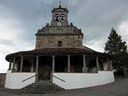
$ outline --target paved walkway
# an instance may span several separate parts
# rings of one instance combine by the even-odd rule
[[[90,88],[81,89],[73,90],[65,91],[56,93],[42,94],[12,94],[9,92],[7,92],[0,90],[0,96],[128,96],[128,78],[119,78],[121,79],[117,79],[115,83],[114,81],[114,83],[102,86]]]

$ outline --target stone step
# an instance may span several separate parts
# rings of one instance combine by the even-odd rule
[[[64,89],[58,86],[47,80],[41,80],[39,81],[34,83],[28,86],[24,87],[21,91],[21,92],[30,93],[48,93],[53,92],[51,93],[55,92],[64,90]]]

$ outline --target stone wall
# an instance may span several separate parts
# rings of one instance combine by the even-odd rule
[[[36,38],[36,49],[45,48],[75,48],[82,47],[82,37],[83,39],[82,35],[38,35]],[[62,42],[62,46],[58,46],[58,41],[61,41]]]
[[[0,76],[0,88],[2,86],[3,87],[5,83],[5,78],[6,74],[5,73],[1,73]]]

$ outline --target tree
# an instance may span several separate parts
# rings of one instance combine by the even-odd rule
[[[114,69],[118,69],[124,66],[127,66],[128,68],[128,56],[126,42],[122,41],[122,40],[121,36],[117,34],[116,30],[115,30],[112,28],[110,35],[109,35],[107,43],[104,45],[106,45],[105,48],[105,53],[106,53],[112,56],[112,60],[113,66]]]

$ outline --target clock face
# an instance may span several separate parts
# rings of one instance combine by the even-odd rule
[[[61,26],[62,25],[60,21],[59,23],[58,21],[57,26]]]

